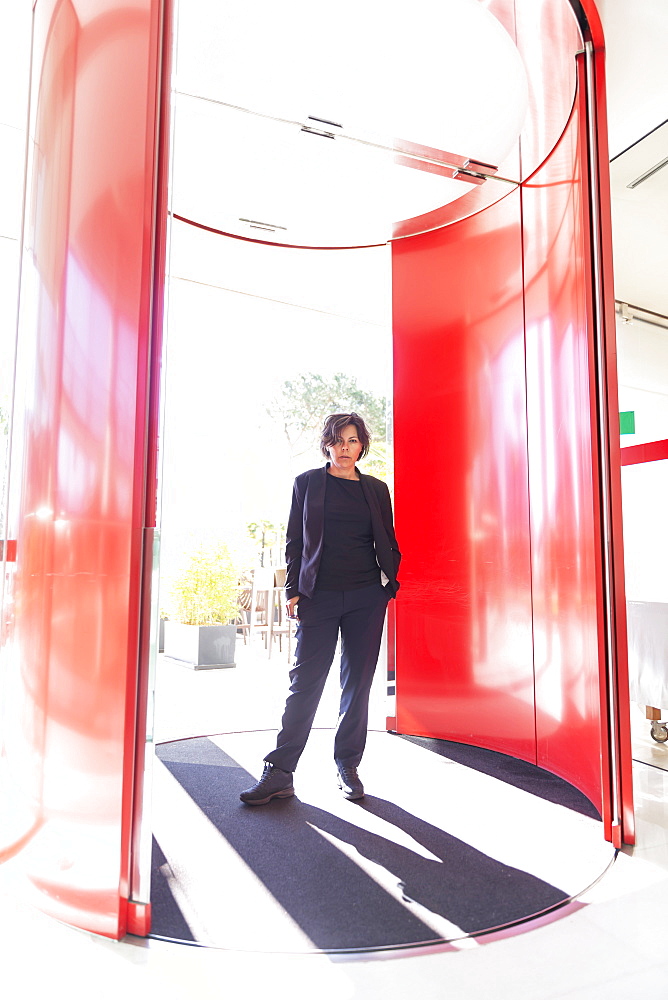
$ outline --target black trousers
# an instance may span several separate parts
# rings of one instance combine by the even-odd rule
[[[339,632],[341,636],[341,653],[340,676],[341,692],[339,716],[334,743],[335,761],[354,766],[359,764],[366,744],[369,694],[378,658],[387,603],[390,594],[378,583],[358,590],[316,592],[312,598],[300,597],[295,662],[290,674],[291,684],[275,749],[266,755],[265,760],[287,771],[294,771],[308,739],[316,712],[335,653]]]

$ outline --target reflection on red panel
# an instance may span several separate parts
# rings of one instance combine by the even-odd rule
[[[397,730],[472,742],[531,760],[535,753],[523,324],[519,194],[517,190],[481,214],[437,232],[396,243],[393,248],[395,483],[397,529],[403,551],[401,596],[396,609],[397,687]]]
[[[599,381],[610,390],[607,402],[597,403],[592,273],[584,91],[578,88],[571,115],[580,37],[569,5],[520,0],[515,6],[518,44],[532,73],[532,116],[522,140],[522,190],[472,216],[437,232],[396,242],[393,247],[395,366],[396,521],[404,555],[401,592],[397,607],[396,728],[403,732],[461,740],[533,760],[581,788],[603,812],[607,836],[633,841],[623,621],[613,625],[611,649],[606,649],[605,587],[600,477],[603,470],[597,413],[608,406],[606,440],[615,433],[614,345],[602,336],[604,369]],[[602,177],[600,250],[604,302],[612,303],[607,194]],[[622,564],[613,437],[610,450],[613,568]],[[623,574],[618,571],[612,584],[613,609],[623,615]],[[623,825],[613,830],[615,796],[622,800]],[[558,144],[532,177],[526,174],[546,155],[548,142]],[[610,752],[618,753],[619,777],[611,779]],[[606,695],[617,685],[619,706],[611,711]],[[604,140],[603,103],[599,95],[599,138]],[[609,682],[608,665],[617,664],[617,679]],[[616,731],[610,751],[608,714]]]
[[[159,1],[145,0],[112,11],[104,0],[38,0],[35,11],[31,192],[22,292],[18,363],[25,396],[21,449],[23,468],[12,471],[9,518],[17,539],[13,660],[20,675],[19,710],[23,724],[9,735],[8,758],[28,764],[35,779],[30,785],[44,824],[22,856],[43,908],[69,922],[114,937],[124,934],[128,888],[128,844],[134,758],[138,625],[138,590],[143,538],[143,482],[147,362],[152,271],[154,151]]]
[[[579,145],[579,115],[576,109],[561,141],[552,155],[523,188],[526,331],[535,671],[536,677],[537,762],[580,786],[601,809],[599,669],[599,608],[600,569],[597,563],[597,528],[594,519],[596,501],[591,417],[593,381],[590,358],[591,331],[587,316],[585,278],[589,268],[586,258],[581,162],[587,162]]]
[[[550,153],[558,141],[569,119],[575,97],[576,85],[575,53],[582,48],[582,37],[570,3],[551,0],[515,0],[516,43],[527,71],[529,82],[529,108],[525,125],[521,137],[521,179],[527,179]]]

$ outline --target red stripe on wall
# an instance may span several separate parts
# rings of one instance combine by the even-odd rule
[[[656,441],[638,445],[626,447],[621,449],[621,466],[645,463],[664,459],[668,459],[668,439]]]

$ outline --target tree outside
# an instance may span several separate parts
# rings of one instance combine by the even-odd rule
[[[298,466],[300,459],[308,456],[314,465],[321,461],[319,442],[324,418],[331,413],[344,412],[357,412],[363,417],[372,437],[371,449],[364,462],[364,471],[385,481],[388,473],[386,434],[387,414],[387,400],[359,386],[354,377],[339,372],[329,377],[314,373],[302,373],[282,383],[279,391],[267,406],[267,412],[287,443],[293,464]]]
[[[223,478],[203,491],[192,490],[190,484],[197,481],[197,472],[192,463],[193,450],[178,453],[178,466],[169,455],[170,468],[179,476],[173,480],[183,492],[182,515],[171,507],[163,521],[161,564],[161,605],[165,614],[172,610],[173,584],[189,555],[213,535],[226,544],[235,564],[240,586],[249,586],[254,566],[282,566],[284,556],[286,524],[294,475],[324,463],[318,446],[325,416],[335,412],[357,412],[364,418],[372,436],[371,451],[361,464],[362,470],[385,481],[388,475],[388,455],[386,441],[386,399],[358,385],[354,377],[340,373],[330,375],[302,371],[278,384],[270,403],[256,403],[256,420],[251,416],[238,441],[234,435],[219,445],[214,434],[210,436],[212,461],[207,470],[208,482],[217,469],[232,468],[234,476],[232,489],[226,489]],[[190,443],[200,445],[205,438],[200,424]]]

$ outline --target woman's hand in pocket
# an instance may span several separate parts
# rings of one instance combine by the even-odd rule
[[[296,596],[289,599],[286,603],[287,612],[288,618],[294,619],[298,619],[298,608],[299,596]]]

